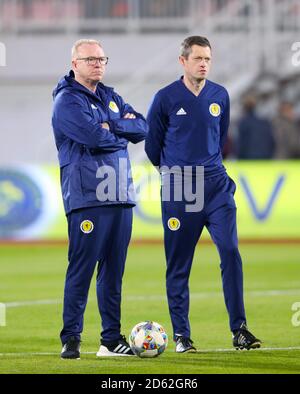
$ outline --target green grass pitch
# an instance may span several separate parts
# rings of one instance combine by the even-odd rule
[[[200,352],[193,354],[175,354],[172,333],[165,294],[165,265],[163,245],[148,246],[132,245],[129,250],[123,286],[122,311],[122,333],[128,337],[131,328],[141,320],[154,320],[162,324],[169,335],[169,346],[162,356],[152,359],[142,359],[131,357],[96,358],[95,354],[98,349],[100,332],[100,318],[98,314],[95,290],[95,281],[91,284],[81,348],[82,353],[81,360],[61,360],[59,334],[61,327],[62,301],[67,251],[67,245],[56,246],[8,245],[0,246],[0,303],[7,303],[6,316],[6,326],[0,327],[0,373],[45,373],[49,374],[62,373],[121,374],[132,373],[151,374],[168,373],[185,374],[218,373],[300,373],[300,327],[292,325],[292,304],[300,301],[300,245],[242,245],[240,248],[244,263],[244,276],[245,298],[249,329],[264,341],[262,350],[242,351],[233,350],[222,293],[218,254],[213,245],[199,245],[196,250],[190,282],[190,316],[193,340]]]

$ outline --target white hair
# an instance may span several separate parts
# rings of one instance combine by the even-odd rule
[[[89,45],[95,44],[102,48],[102,46],[100,42],[94,39],[80,39],[75,42],[72,48],[72,52],[71,50],[72,55],[72,59],[74,59],[77,57],[78,53],[78,49],[81,45],[86,44],[91,44]]]

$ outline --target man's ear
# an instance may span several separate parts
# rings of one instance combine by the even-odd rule
[[[183,67],[184,65],[184,61],[186,60],[183,56],[179,56],[179,62]]]
[[[77,64],[76,60],[72,60],[72,68],[74,72],[77,70]]]

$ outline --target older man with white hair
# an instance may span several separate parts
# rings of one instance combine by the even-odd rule
[[[137,143],[145,139],[147,128],[146,120],[128,104],[111,88],[102,83],[108,61],[101,44],[95,40],[78,40],[72,48],[72,71],[60,81],[53,93],[54,105],[52,122],[60,166],[62,195],[68,223],[69,245],[69,263],[66,276],[64,296],[63,327],[60,336],[63,347],[61,357],[65,359],[80,359],[80,343],[83,326],[83,317],[86,305],[90,283],[97,263],[97,300],[102,321],[101,344],[97,356],[121,356],[133,354],[125,338],[120,332],[120,318],[121,290],[127,250],[131,235],[132,223],[132,209],[134,202],[130,164],[127,148],[128,142]]]

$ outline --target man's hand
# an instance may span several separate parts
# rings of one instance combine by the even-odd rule
[[[136,119],[136,116],[134,114],[130,113],[126,113],[123,118],[126,119]],[[106,122],[102,122],[104,123],[101,123],[102,128],[104,128],[108,130],[110,130],[109,124]]]
[[[102,128],[104,128],[108,130],[110,130],[109,124],[106,122],[102,123],[101,124]]]
[[[135,119],[136,117],[134,114],[130,113],[126,113],[123,118],[126,119]]]

